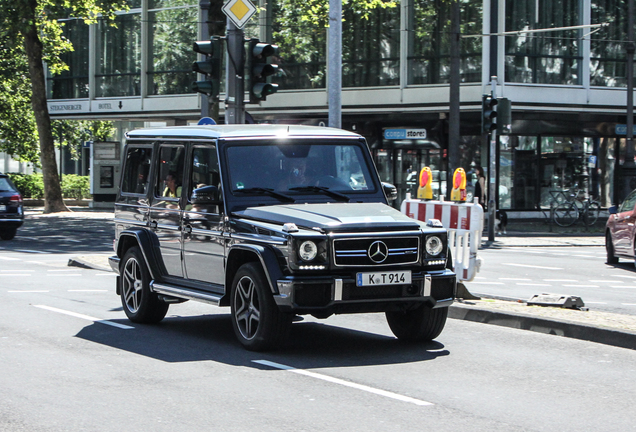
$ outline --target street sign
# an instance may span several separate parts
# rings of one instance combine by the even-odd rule
[[[388,140],[414,139],[426,139],[427,135],[426,129],[386,129],[384,132],[384,138]]]
[[[250,18],[253,16],[256,11],[256,7],[252,4],[250,0],[229,0],[224,3],[222,9],[223,13],[228,17],[237,28],[242,29]]]

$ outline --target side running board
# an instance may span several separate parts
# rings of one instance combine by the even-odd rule
[[[219,294],[203,292],[196,290],[160,283],[153,281],[150,285],[151,290],[156,293],[191,300],[204,302],[219,306],[223,295]]]

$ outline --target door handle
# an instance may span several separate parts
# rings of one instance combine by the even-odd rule
[[[152,229],[156,229],[158,226],[158,224],[156,220],[153,220],[149,222],[149,227]]]

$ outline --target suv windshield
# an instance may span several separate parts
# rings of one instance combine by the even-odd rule
[[[314,142],[298,144],[272,142],[255,145],[237,145],[227,148],[227,164],[229,171],[230,189],[236,194],[259,188],[289,195],[307,194],[328,196],[341,200],[346,199],[346,194],[358,191],[374,191],[375,187],[366,160],[358,142],[345,143],[321,142]],[[341,192],[336,194],[331,192]]]

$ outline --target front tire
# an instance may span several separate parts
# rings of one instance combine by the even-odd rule
[[[445,325],[448,313],[448,307],[433,309],[423,303],[415,309],[403,312],[386,312],[386,318],[390,328],[396,337],[402,341],[413,342],[431,341],[440,335]]]
[[[260,265],[253,263],[246,263],[239,268],[233,280],[231,291],[231,316],[233,328],[237,338],[244,347],[251,351],[263,351],[276,348],[284,343],[290,332],[293,315],[282,313],[276,305],[267,280]]]
[[[132,247],[126,253],[121,263],[120,274],[121,285],[120,289],[120,293],[123,309],[130,321],[137,323],[141,323],[152,324],[160,322],[165,316],[168,310],[169,305],[158,298],[157,294],[151,291],[149,286],[151,278],[143,256],[139,247]]]
[[[615,256],[614,248],[613,245],[611,235],[608,231],[606,234],[606,242],[605,242],[607,257],[607,264],[616,264],[619,262],[619,258]]]

